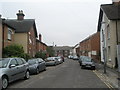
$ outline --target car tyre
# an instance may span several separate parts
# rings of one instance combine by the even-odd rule
[[[28,79],[30,78],[30,72],[27,70],[25,74],[25,77],[23,78]]]
[[[92,67],[92,70],[95,70],[95,67]]]
[[[7,88],[8,86],[8,78],[7,77],[3,77],[2,80],[2,88],[3,90]]]
[[[39,69],[37,67],[36,69],[36,74],[38,74],[39,73]]]

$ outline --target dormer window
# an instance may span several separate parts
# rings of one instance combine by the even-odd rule
[[[12,38],[12,31],[9,27],[8,29],[8,40],[11,40]]]

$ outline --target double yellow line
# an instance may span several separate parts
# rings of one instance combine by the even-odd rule
[[[103,81],[106,86],[111,90],[116,90],[114,88],[111,84],[106,81],[105,82],[105,78],[102,74],[100,75],[95,71],[97,70],[93,70],[93,72],[97,75],[98,79],[99,77],[101,81]]]

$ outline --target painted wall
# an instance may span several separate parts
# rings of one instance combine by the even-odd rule
[[[116,39],[116,21],[110,20],[107,18],[105,14],[103,14],[103,18],[102,22],[103,22],[105,23],[102,23],[101,28],[100,36],[101,48],[101,60],[103,63],[106,57],[107,62],[107,66],[111,67],[112,68],[116,67],[115,66],[115,58],[117,57],[116,52],[116,44],[117,46]]]
[[[27,37],[27,33],[15,33],[15,43],[23,46],[23,48],[25,53],[28,53],[27,46],[28,41]]]

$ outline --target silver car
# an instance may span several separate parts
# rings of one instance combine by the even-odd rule
[[[54,65],[55,66],[59,64],[59,62],[57,58],[55,57],[49,57],[45,60],[46,62],[47,67],[49,65]]]
[[[22,58],[4,58],[0,59],[0,81],[2,85],[1,86],[2,90],[3,89],[7,88],[8,84],[11,82],[19,79],[22,78],[28,79],[30,77],[29,72],[29,67],[27,62],[26,64],[26,61]]]
[[[30,72],[30,74],[35,74],[33,73],[37,74],[41,71],[46,70],[46,64],[44,60],[40,58],[35,58],[33,59],[29,59],[28,61]]]

